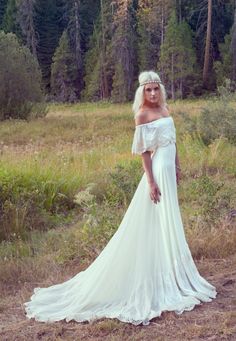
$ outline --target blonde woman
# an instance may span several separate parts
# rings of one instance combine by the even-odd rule
[[[165,89],[157,73],[150,71],[139,74],[139,86],[136,92],[133,106],[136,124],[132,148],[132,153],[141,155],[145,171],[128,208],[116,232],[99,255],[89,267],[66,282],[46,288],[36,288],[30,302],[25,303],[27,318],[34,318],[38,321],[49,322],[63,320],[90,321],[102,318],[114,318],[136,325],[148,325],[153,318],[161,315],[163,311],[174,311],[177,315],[189,310],[202,302],[210,302],[217,294],[215,287],[202,277],[197,270],[186,241],[177,198],[177,184],[179,180],[180,168],[177,154],[175,128],[173,119],[170,115],[166,103]]]

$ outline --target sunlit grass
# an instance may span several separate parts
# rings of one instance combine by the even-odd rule
[[[127,206],[126,200],[115,208],[112,197],[116,192],[109,187],[111,179],[107,176],[114,170],[116,165],[120,163],[125,164],[140,157],[131,155],[131,147],[134,130],[134,122],[130,103],[124,105],[107,103],[82,103],[71,105],[50,105],[47,116],[30,122],[18,121],[5,121],[0,124],[0,140],[1,166],[6,172],[17,175],[22,174],[29,179],[33,178],[39,181],[53,180],[56,193],[58,187],[72,197],[78,192],[85,189],[89,183],[96,183],[95,193],[100,201],[105,194],[109,204],[97,202],[96,211],[89,211],[86,220],[83,214],[78,214],[77,221],[69,228],[60,226],[59,220],[57,228],[46,232],[32,230],[29,234],[28,240],[17,239],[2,243],[0,247],[0,255],[2,267],[1,274],[14,280],[15,274],[20,271],[24,280],[24,259],[34,258],[43,263],[50,257],[55,264],[62,264],[77,257],[83,262],[89,262],[96,256],[118,226]],[[236,147],[223,138],[216,140],[208,147],[204,145],[199,136],[193,136],[183,130],[184,121],[177,112],[186,112],[192,117],[197,117],[207,101],[203,100],[177,101],[169,105],[176,124],[177,132],[177,141],[182,171],[182,178],[179,190],[179,199],[187,237],[194,257],[226,257],[234,252],[235,236],[233,232],[234,220],[228,220],[228,211],[236,207],[236,199],[231,189],[235,186],[236,169],[235,165],[236,155]],[[202,209],[206,203],[210,206],[211,198],[206,192],[205,203],[200,198],[196,199],[196,194],[192,188],[193,183],[205,176],[209,177],[215,185],[223,183],[223,188],[219,194],[223,198],[219,203],[219,218],[210,212],[203,216]],[[95,233],[89,228],[88,219],[93,219],[95,215],[102,221]],[[34,261],[29,262],[31,270],[35,267]],[[14,262],[18,258],[18,269]],[[42,276],[42,272],[38,271],[38,277]],[[45,269],[45,277],[49,271]]]

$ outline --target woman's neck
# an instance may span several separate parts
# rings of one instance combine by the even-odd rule
[[[163,108],[158,104],[154,103],[147,103],[149,104],[145,103],[144,102],[143,108],[154,110],[159,111],[161,109]]]

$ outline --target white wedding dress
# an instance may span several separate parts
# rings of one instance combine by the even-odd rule
[[[28,318],[34,318],[38,321],[49,322],[63,320],[90,321],[102,318],[116,318],[124,322],[147,325],[152,318],[160,316],[163,311],[174,311],[177,315],[186,310],[191,311],[194,307],[202,302],[209,302],[217,296],[216,288],[200,275],[192,258],[185,236],[178,203],[175,167],[176,142],[175,128],[173,118],[169,116],[144,124],[136,126],[132,148],[133,153],[140,154],[146,150],[152,150],[152,166],[154,177],[161,191],[161,197],[160,202],[156,204],[151,201],[149,194],[149,187],[145,172],[118,229],[100,254],[86,270],[80,272],[68,281],[45,288],[36,288],[29,302],[24,303]]]

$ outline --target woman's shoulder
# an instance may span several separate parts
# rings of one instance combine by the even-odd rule
[[[148,109],[144,108],[143,108],[139,110],[135,116],[135,124],[138,125],[149,123],[149,115],[150,113]],[[159,118],[163,117],[167,117],[171,115],[170,112],[168,105],[166,104],[167,105],[163,106],[159,112]],[[152,122],[153,118],[153,116],[151,119]]]
[[[147,119],[147,111],[146,111],[142,109],[143,110],[139,110],[135,116],[135,124],[138,125],[144,124],[148,122]]]

